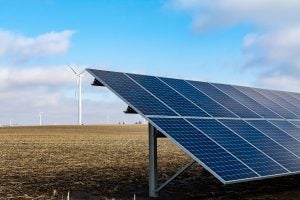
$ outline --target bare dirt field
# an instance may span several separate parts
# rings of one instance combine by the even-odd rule
[[[70,192],[70,200],[89,199],[133,199],[134,193],[137,199],[147,199],[148,193],[148,144],[147,127],[140,125],[117,125],[113,126],[60,126],[38,127],[0,127],[0,200],[9,199],[67,199],[67,193]],[[293,199],[300,199],[300,176],[293,176],[225,186],[220,183],[200,166],[196,164],[188,171],[179,177],[161,192],[160,199],[244,199],[267,200],[276,199],[280,200]],[[158,142],[159,168],[159,178],[161,182],[173,174],[183,165],[188,162],[190,158],[165,138],[160,138]]]

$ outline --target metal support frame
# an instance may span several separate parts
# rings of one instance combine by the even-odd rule
[[[158,197],[158,193],[156,192],[157,184],[157,141],[156,132],[156,128],[149,123],[148,127],[149,129],[149,196],[152,197]]]
[[[159,186],[156,190],[156,192],[158,192],[164,188],[166,186],[178,176],[180,175],[193,165],[195,162],[196,161],[192,160],[184,166],[170,178],[165,182]]]
[[[165,182],[158,187],[157,178],[157,129],[149,123],[148,127],[149,131],[149,197],[153,198],[158,197],[158,193],[166,186],[178,176],[180,175],[194,164],[195,162],[196,161],[192,160],[184,166],[176,173],[170,178]]]

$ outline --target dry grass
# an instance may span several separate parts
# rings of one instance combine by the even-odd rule
[[[138,199],[146,199],[148,187],[147,183],[148,171],[148,147],[147,126],[138,125],[117,125],[115,126],[80,126],[24,127],[0,128],[0,199],[61,199],[62,195],[66,195],[67,191],[71,191],[71,199],[101,199],[110,198],[131,199],[135,193]],[[210,199],[295,199],[300,198],[298,177],[292,177],[229,186],[222,186],[214,177],[201,171],[201,167],[196,166],[164,190],[161,195],[163,199],[199,198]],[[166,139],[159,139],[158,147],[159,151],[159,177],[161,181],[174,173],[185,163],[189,161],[188,157]],[[55,189],[57,194],[53,195]]]

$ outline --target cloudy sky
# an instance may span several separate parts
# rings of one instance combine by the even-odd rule
[[[15,0],[0,0],[0,124],[5,125],[11,120],[13,124],[33,125],[38,123],[38,113],[42,111],[44,124],[75,124],[77,116],[76,99],[76,78],[65,64],[70,64],[81,70],[88,67],[110,70],[202,80],[224,83],[294,91],[300,91],[300,0],[292,0],[163,0],[150,1],[146,0],[105,0],[93,1],[49,0],[42,1],[34,0],[19,1]],[[124,120],[127,124],[141,119],[137,116],[122,114],[127,106],[105,88],[91,87],[92,77],[85,73],[83,84],[83,120],[85,124],[116,123]]]

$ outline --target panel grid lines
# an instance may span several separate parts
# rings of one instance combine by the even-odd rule
[[[280,140],[277,138],[273,136],[267,135],[266,132],[261,130],[253,125],[248,121],[244,121],[254,128],[259,131],[267,137],[278,144],[279,145],[287,150],[292,154],[300,158],[300,145],[299,141],[298,141],[294,138],[287,134],[289,136],[284,136],[285,142],[284,140]],[[291,142],[293,144],[294,146],[291,146]],[[299,152],[299,153],[295,153],[295,151]],[[267,122],[269,121],[265,121],[263,122]],[[288,141],[285,139],[289,139]],[[260,122],[262,122],[261,120]],[[294,148],[295,147],[297,148]]]
[[[242,161],[237,157],[229,151],[216,141],[204,132],[200,130],[200,129],[191,122],[189,120],[185,119],[186,123],[187,122],[199,131],[203,133],[205,135],[210,139],[215,142],[219,146],[227,152],[238,160],[246,166],[257,175],[260,177],[261,175],[252,169],[252,168]]]
[[[243,117],[250,118],[255,118],[259,117],[259,116],[238,102],[223,92],[214,87],[209,83],[202,82],[190,81],[190,83],[194,85],[196,87],[201,91],[205,93],[213,99],[220,103],[226,107],[237,115],[241,118]]]
[[[273,93],[272,94],[277,96],[282,100],[291,106],[293,107],[291,108],[295,108],[297,109],[297,113],[296,113],[299,117],[298,113],[299,111],[299,107],[296,105],[299,105],[300,102],[298,100],[287,93],[284,93],[284,96],[282,93],[284,92],[279,91],[281,92],[278,92],[270,90],[269,92]]]
[[[206,111],[192,101],[188,98],[182,94],[178,91],[176,90],[171,86],[162,80],[161,78],[157,77],[158,79],[159,80],[164,84],[169,87],[174,91],[187,100],[197,107],[201,110],[207,114],[207,115],[212,117],[212,115],[211,115]]]
[[[221,84],[211,84],[215,87],[222,91],[236,100],[260,116],[264,118],[281,118],[279,115],[273,112],[269,109],[247,95],[235,88],[234,86]]]
[[[252,140],[248,140],[244,138],[244,137],[239,134],[238,133],[237,131],[232,129],[224,123],[221,122],[223,121],[217,120],[219,122],[225,126],[227,128],[237,135],[237,136],[241,138],[256,149],[268,157],[279,165],[287,171],[290,172],[292,172],[280,163],[271,157],[269,154],[257,147],[253,144],[254,142],[249,142]],[[240,121],[238,122],[242,122],[244,121]],[[256,142],[258,141],[254,141]]]
[[[255,100],[266,107],[280,115],[282,117],[287,119],[291,119],[298,118],[297,116],[286,109],[270,99],[266,97],[254,89],[252,88],[243,87],[239,86],[235,86],[236,88],[242,92]]]
[[[226,110],[233,115],[239,118],[239,116],[234,113],[224,106],[218,102],[216,101],[206,94],[202,92],[196,87],[188,81],[186,80],[183,81],[185,82],[191,86],[191,87],[195,88],[195,89],[206,97],[210,99],[210,101],[216,103],[216,104],[212,106],[214,106],[214,110],[218,110],[217,109],[218,106],[215,105],[220,105],[222,108]],[[215,114],[216,116],[213,117],[221,117],[219,116],[218,115],[219,113],[220,116],[220,112],[221,111],[217,112],[218,114]],[[199,94],[198,92],[197,94]]]
[[[220,120],[239,135],[240,135],[255,146],[266,154],[290,172],[296,172],[300,171],[300,161],[299,157],[292,152],[273,140],[269,137],[268,137],[262,132],[254,127],[250,124],[244,121],[242,121]]]
[[[221,92],[222,92],[228,96],[229,96],[239,103],[244,106],[248,109],[252,111],[254,113],[258,115],[256,116],[262,117],[261,115],[250,108],[249,107],[248,105],[244,104],[234,96],[233,95],[228,93],[227,91],[223,89],[224,90],[218,89],[220,88],[216,86],[216,84],[209,83],[209,84]]]
[[[288,150],[293,154],[300,158],[300,145],[299,141],[295,138],[291,136],[279,128],[267,121],[263,121],[254,120],[250,121],[244,121],[268,137],[283,147]]]
[[[272,91],[260,89],[256,89],[256,91],[260,93],[262,95],[268,98],[272,101],[276,103],[290,112],[299,117],[300,113],[300,112],[299,108],[295,106],[279,96],[273,93],[272,92]]]
[[[282,98],[283,98],[287,101],[293,104],[298,107],[300,104],[300,100],[296,98],[289,93],[280,91],[281,92],[272,91],[277,94]]]
[[[209,116],[208,114],[198,107],[197,107],[185,98],[183,97],[175,91],[159,80],[157,77],[145,76],[134,74],[126,74],[128,77],[141,87],[142,87],[149,93],[150,93],[159,100],[174,111],[176,111],[177,114],[182,115],[202,116],[203,117]]]

